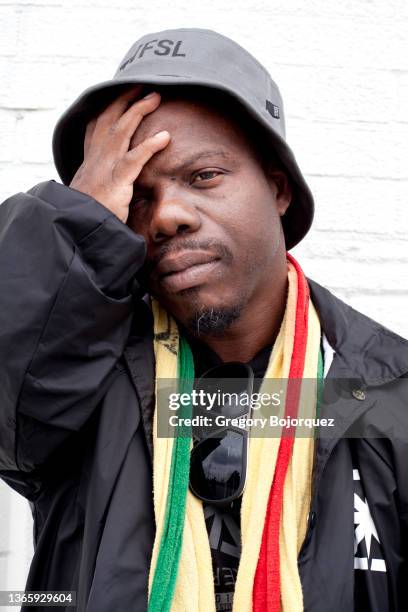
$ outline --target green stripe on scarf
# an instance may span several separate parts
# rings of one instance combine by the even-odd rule
[[[324,384],[324,369],[322,353],[322,349],[320,346],[318,357],[317,381],[317,391],[316,414],[316,418],[320,418],[320,407]],[[318,428],[314,431],[318,434]]]
[[[175,438],[173,447],[163,531],[153,580],[148,608],[148,612],[166,612],[170,610],[173,598],[181,553],[184,527],[186,500],[189,483],[191,432],[191,427],[182,427]],[[180,334],[179,339],[178,366],[178,390],[180,394],[187,393],[191,396],[192,387],[194,382],[194,362],[190,347],[185,339]],[[189,418],[192,413],[191,404],[180,408],[180,417]]]

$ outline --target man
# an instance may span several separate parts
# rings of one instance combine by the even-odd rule
[[[55,162],[64,184],[48,181],[8,200],[0,207],[1,327],[1,476],[30,501],[34,519],[35,551],[26,590],[76,591],[76,609],[89,612],[111,610],[304,610],[318,612],[405,610],[407,603],[408,488],[403,470],[408,459],[405,378],[408,368],[408,342],[343,303],[303,274],[299,264],[287,252],[306,235],[313,218],[313,199],[285,139],[282,102],[276,86],[259,63],[234,42],[211,31],[190,29],[161,32],[143,37],[130,49],[113,80],[89,89],[61,118],[54,135]],[[217,441],[206,433],[193,439],[158,435],[158,398],[161,380],[176,380],[181,392],[189,378],[200,376],[214,366],[237,377],[243,366],[249,379],[290,379],[283,408],[286,417],[296,417],[301,411],[298,379],[338,381],[335,397],[315,392],[309,407],[314,416],[328,417],[336,424],[332,436],[298,438],[291,427],[285,435],[248,438],[243,428],[222,428]]]

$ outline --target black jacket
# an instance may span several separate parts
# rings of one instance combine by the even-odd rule
[[[97,201],[51,180],[8,199],[0,209],[0,475],[11,487],[29,499],[33,513],[35,552],[27,582],[28,590],[76,590],[77,610],[91,612],[146,610],[148,572],[155,528],[152,500],[152,414],[154,403],[154,359],[152,347],[152,317],[135,276],[145,259],[145,242]],[[358,471],[377,531],[386,568],[388,611],[408,610],[408,409],[405,377],[408,370],[408,342],[342,302],[318,284],[308,279],[312,300],[317,309],[323,330],[336,353],[326,380],[343,379],[335,399],[323,401],[322,416],[336,417],[336,437],[320,439],[316,446],[312,498],[307,535],[298,558],[306,612],[349,612],[358,607],[354,600],[354,578],[353,469]],[[368,435],[365,439],[342,437],[355,423]]]

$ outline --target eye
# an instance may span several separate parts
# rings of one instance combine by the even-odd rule
[[[204,171],[198,172],[198,173],[194,175],[192,182],[206,182],[211,180],[215,178],[221,174],[221,172],[217,170],[206,170]]]
[[[133,197],[130,203],[130,208],[136,208],[147,204],[148,200],[146,197],[138,196],[140,197],[134,196],[136,197]]]

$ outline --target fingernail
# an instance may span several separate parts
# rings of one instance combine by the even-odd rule
[[[151,98],[156,95],[157,92],[152,92],[147,95],[143,97],[145,98],[142,99],[146,99],[144,100]]]
[[[165,137],[163,136],[169,136],[169,132],[165,130],[155,134],[153,137],[155,139],[159,140],[163,138]]]

